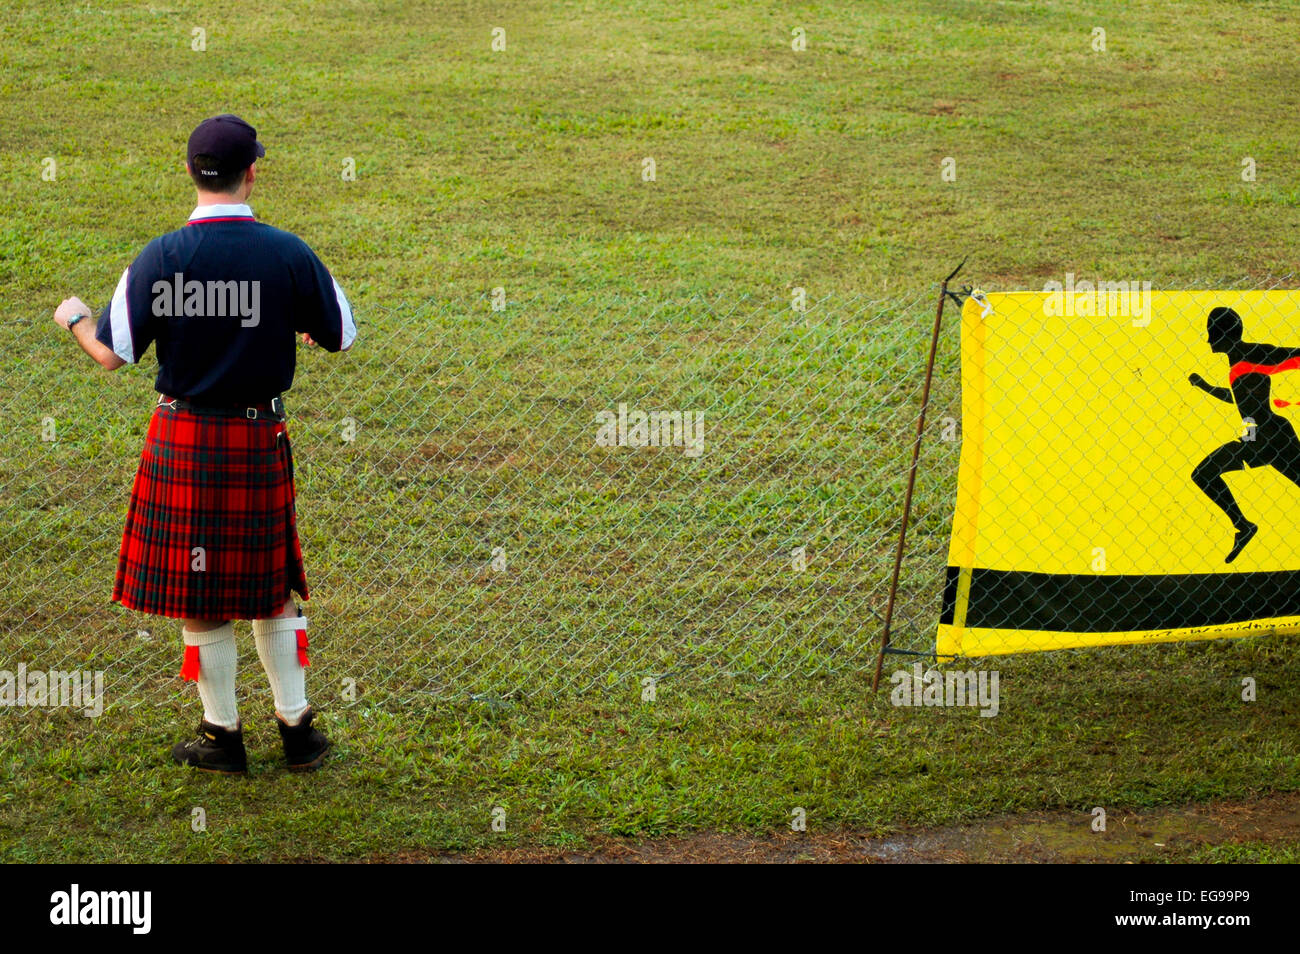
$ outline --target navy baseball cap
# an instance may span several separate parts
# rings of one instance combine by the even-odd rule
[[[212,170],[199,170],[200,174],[213,176],[242,171],[254,163],[256,159],[265,155],[265,149],[256,137],[256,130],[238,116],[231,114],[224,114],[206,119],[195,128],[188,140],[187,157],[192,169],[196,155],[205,155],[215,159],[219,168]]]

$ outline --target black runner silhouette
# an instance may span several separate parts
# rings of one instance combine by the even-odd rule
[[[1209,454],[1193,471],[1192,480],[1231,521],[1235,532],[1234,543],[1224,563],[1232,563],[1259,530],[1258,525],[1248,520],[1238,505],[1222,475],[1252,467],[1270,466],[1300,487],[1300,439],[1290,421],[1274,413],[1270,407],[1271,375],[1285,370],[1300,369],[1300,349],[1242,341],[1243,321],[1234,309],[1215,306],[1207,316],[1207,341],[1213,352],[1225,354],[1229,361],[1229,387],[1214,387],[1195,372],[1188,377],[1191,384],[1225,403],[1235,404],[1248,431],[1243,437],[1223,445]]]

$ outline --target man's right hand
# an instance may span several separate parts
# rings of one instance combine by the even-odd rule
[[[53,319],[60,327],[67,328],[69,320],[77,314],[83,314],[93,318],[93,312],[79,297],[73,296],[62,301],[55,311]]]
[[[1189,377],[1189,383],[1198,388],[1204,390],[1209,390],[1210,387],[1207,381],[1198,373],[1192,373]]]

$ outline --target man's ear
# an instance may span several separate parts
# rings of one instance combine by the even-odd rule
[[[249,166],[246,171],[245,180],[246,184],[251,184],[255,181],[256,166],[255,162]]]

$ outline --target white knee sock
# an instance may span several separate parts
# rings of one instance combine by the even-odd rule
[[[182,635],[187,648],[194,647],[198,654],[198,667],[197,682],[200,697],[204,707],[204,720],[232,731],[239,727],[235,690],[237,666],[237,650],[232,623],[228,622],[221,627],[203,632],[192,632],[183,628]]]
[[[308,707],[305,691],[306,630],[307,620],[303,615],[289,618],[253,620],[253,629],[257,651],[270,683],[277,712],[289,726],[297,725]]]

